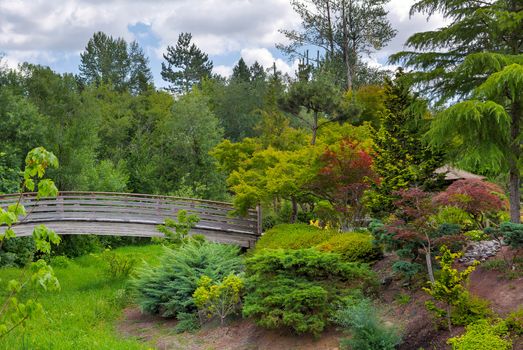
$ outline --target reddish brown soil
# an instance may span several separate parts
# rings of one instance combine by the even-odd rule
[[[148,315],[142,315],[139,309],[133,307],[125,310],[123,319],[118,326],[118,330],[124,335],[137,338],[150,343],[160,350],[267,350],[337,350],[341,333],[333,329],[326,331],[319,340],[309,336],[298,336],[282,331],[271,331],[260,328],[248,320],[237,320],[224,327],[212,325],[192,334],[188,333],[174,334],[172,330],[177,321],[166,321],[162,318]]]
[[[158,349],[211,350],[215,349],[234,350],[338,350],[339,340],[344,334],[333,329],[324,333],[320,339],[315,339],[309,336],[297,336],[284,331],[270,331],[258,327],[248,320],[237,320],[224,327],[212,325],[193,334],[175,334],[172,330],[176,322],[153,316],[142,315],[137,308],[130,308],[124,311],[124,316],[118,327],[119,331],[128,337],[137,337],[145,342],[149,342]],[[463,327],[453,329],[452,334],[446,330],[437,329],[432,318],[424,306],[429,297],[418,286],[411,289],[402,286],[402,282],[396,280],[383,287],[379,294],[378,306],[387,324],[400,325],[403,332],[403,343],[399,348],[400,350],[439,349],[443,350],[450,349],[446,342],[449,337],[463,333]],[[501,278],[498,272],[485,270],[480,266],[471,274],[470,293],[490,301],[493,311],[503,316],[523,306],[523,278],[509,280]],[[373,267],[382,279],[392,275],[390,267],[395,260],[395,256],[387,256]],[[519,338],[514,345],[514,349],[523,350],[523,341]],[[410,301],[402,306],[399,296],[409,295]],[[500,252],[497,258],[503,257]]]

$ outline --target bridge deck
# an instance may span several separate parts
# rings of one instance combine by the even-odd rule
[[[25,206],[28,213],[14,228],[18,236],[30,236],[35,225],[44,224],[59,234],[81,234],[114,235],[143,237],[164,236],[156,230],[156,226],[163,223],[166,218],[176,218],[178,211],[185,210],[200,217],[200,221],[191,232],[205,235],[209,240],[225,243],[232,243],[247,247],[251,247],[261,234],[261,216],[259,211],[252,210],[244,217],[234,217],[229,214],[234,207],[229,203],[167,196],[98,192],[61,192],[57,198],[45,198],[37,200],[34,193],[25,194],[21,202]],[[17,201],[18,195],[0,195],[0,206],[4,207]]]

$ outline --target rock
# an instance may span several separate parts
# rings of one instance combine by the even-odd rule
[[[496,255],[501,248],[499,241],[492,240],[490,241],[485,241],[473,242],[468,245],[464,254],[462,258],[459,259],[459,263],[460,262],[470,265],[474,263],[474,261],[485,261],[489,258]]]

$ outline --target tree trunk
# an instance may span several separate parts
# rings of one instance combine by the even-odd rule
[[[434,283],[435,281],[432,265],[431,254],[430,249],[427,249],[425,253],[426,262],[429,278],[431,283]]]
[[[342,15],[343,37],[343,48],[344,62],[346,70],[346,79],[347,77],[346,86],[347,90],[352,90],[352,74],[350,62],[349,41],[348,28],[348,23],[346,11],[346,1],[342,1]]]
[[[511,126],[511,154],[509,157],[509,189],[510,217],[512,223],[520,223],[520,215],[521,217],[520,208],[520,173],[518,165],[521,155],[519,136],[520,136],[520,124],[522,111],[521,104],[518,100],[512,104],[511,115],[512,119]]]
[[[452,332],[451,315],[451,305],[447,305],[447,323],[449,332]]]
[[[291,219],[291,223],[295,223],[297,222],[298,214],[298,204],[295,198],[293,197],[291,198],[292,208]]]
[[[311,145],[313,145],[314,146],[316,142],[318,126],[318,112],[314,112],[314,118],[312,128],[312,134]]]
[[[328,28],[328,38],[330,51],[328,54],[327,58],[332,61],[332,60],[334,56],[334,39],[332,22],[331,15],[330,0],[326,0],[326,9]]]

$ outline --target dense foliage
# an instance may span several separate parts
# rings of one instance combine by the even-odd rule
[[[505,199],[504,192],[498,185],[482,180],[466,179],[468,180],[458,180],[454,182],[444,191],[435,196],[434,200],[436,204],[455,207],[460,209],[469,215],[478,228],[483,228],[488,218],[496,220],[496,214],[508,207]]]
[[[344,261],[353,262],[372,262],[378,260],[382,256],[381,248],[375,245],[373,241],[373,237],[367,233],[348,232],[350,233],[341,233],[333,236],[317,246],[318,250],[339,254]]]
[[[379,182],[373,185],[373,190],[368,197],[369,204],[374,214],[384,216],[394,210],[394,202],[397,198],[394,192],[414,186],[418,186],[427,189],[433,187],[436,181],[434,171],[441,165],[442,157],[426,145],[422,138],[429,125],[430,115],[426,102],[411,91],[411,87],[403,72],[399,70],[394,80],[386,79],[384,89],[384,109],[380,114],[381,125],[376,133],[372,135],[375,153],[374,162],[374,169],[380,178]]]
[[[302,224],[280,224],[266,231],[262,237],[257,242],[254,251],[259,252],[265,249],[295,249],[310,248],[318,245],[328,240],[338,233],[334,231],[321,229],[312,225]]]
[[[136,300],[142,310],[149,313],[158,314],[164,317],[173,317],[180,313],[191,313],[196,311],[196,306],[192,297],[202,276],[207,276],[213,280],[220,281],[231,273],[239,273],[242,269],[242,260],[239,256],[239,248],[233,246],[194,240],[187,243],[176,249],[165,248],[159,266],[144,265],[137,270],[137,276],[131,281],[136,294]]]
[[[401,337],[399,334],[399,330],[386,326],[381,323],[376,311],[369,300],[362,299],[341,308],[334,314],[333,319],[335,323],[351,334],[350,338],[341,340],[341,349],[364,350],[394,350],[401,342]]]
[[[295,250],[269,250],[262,252],[247,260],[246,265],[246,294],[244,302],[243,313],[246,317],[252,317],[258,325],[274,329],[284,327],[290,328],[297,333],[311,333],[318,336],[329,322],[329,318],[338,302],[350,294],[352,288],[361,288],[366,290],[375,283],[374,273],[365,265],[357,263],[345,263],[338,254],[322,253],[312,248]]]
[[[461,336],[451,338],[447,341],[452,347],[453,350],[488,350],[492,349],[507,350],[512,349],[512,341],[506,338],[508,331],[505,324],[503,322],[495,323],[489,320],[481,320],[466,327],[466,332]]]

